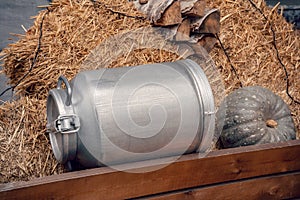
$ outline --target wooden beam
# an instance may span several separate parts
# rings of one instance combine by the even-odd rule
[[[201,18],[196,18],[191,22],[191,26],[192,32],[197,33],[210,33],[215,34],[220,32],[220,11],[217,9],[210,9],[212,10],[208,10],[206,14]]]
[[[195,17],[200,17],[204,16],[205,12],[206,5],[206,1],[204,0],[180,0],[181,7],[181,11],[183,15]]]
[[[190,38],[190,19],[186,18],[187,19],[184,19],[182,23],[179,26],[177,30],[177,32],[175,38],[176,41],[188,41]]]
[[[300,140],[295,140],[284,143],[276,144],[268,144],[257,146],[252,146],[215,151],[203,156],[203,158],[199,158],[199,154],[194,154],[182,156],[178,161],[159,170],[146,173],[129,173],[116,171],[106,167],[61,174],[33,180],[28,182],[2,184],[0,187],[0,199],[43,199],[47,198],[56,199],[117,199],[131,198],[196,187],[236,180],[273,174],[300,170],[300,161],[299,157],[300,147]],[[146,170],[150,167],[140,167],[146,165],[159,165],[163,159],[123,165],[126,167],[138,170]]]
[[[207,52],[210,52],[213,48],[215,45],[217,41],[217,39],[215,37],[211,36],[204,36],[196,43],[198,44],[205,48]]]
[[[210,186],[197,188],[189,189],[182,191],[175,192],[141,198],[139,199],[143,199],[168,200],[175,200],[206,199],[222,200],[227,199],[229,200],[234,199],[291,199],[300,198],[300,170],[299,172],[280,175],[269,176],[265,177],[254,178],[222,184],[218,184]]]
[[[181,2],[175,1],[168,7],[162,15],[162,17],[152,24],[160,26],[165,26],[176,25],[181,23],[183,19],[181,14],[180,3]]]

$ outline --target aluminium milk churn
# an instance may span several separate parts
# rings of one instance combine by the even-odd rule
[[[150,64],[132,67],[114,68],[103,68],[96,70],[79,72],[70,83],[63,76],[59,78],[56,89],[50,90],[47,102],[47,129],[50,135],[50,140],[55,157],[61,164],[70,161],[75,161],[86,168],[113,165],[171,156],[175,156],[200,151],[204,151],[211,145],[215,124],[215,111],[213,94],[207,78],[199,65],[193,61],[188,59],[169,63]]]

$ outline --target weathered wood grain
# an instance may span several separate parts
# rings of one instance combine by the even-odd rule
[[[183,15],[195,17],[200,17],[204,16],[205,12],[206,5],[206,1],[204,0],[180,0],[181,8],[181,12]]]
[[[214,34],[219,32],[220,30],[220,11],[217,9],[210,9],[212,10],[207,10],[207,11],[204,16],[200,18],[196,18],[192,21],[191,26],[192,32],[197,33],[210,33]]]
[[[175,38],[176,41],[189,41],[190,39],[190,19],[186,18],[187,19],[184,19],[182,23],[179,26],[177,30],[177,32]]]
[[[145,199],[168,200],[175,200],[206,199],[222,200],[245,199],[286,199],[294,199],[300,197],[300,171],[295,173],[290,173],[281,175],[277,175],[244,180],[222,184],[218,184],[206,187],[195,188],[177,192],[169,193],[161,195],[149,196]]]
[[[300,171],[300,161],[299,157],[300,147],[300,140],[283,143],[277,144],[269,144],[216,151],[210,153],[205,155],[193,154],[183,156],[174,163],[159,170],[145,173],[129,173],[116,171],[107,167],[74,172],[42,178],[27,182],[21,183],[10,183],[0,185],[0,199],[118,199],[131,198],[162,193],[196,187],[248,178],[288,172]],[[123,165],[134,170],[146,170],[162,163],[164,159],[148,161]]]
[[[155,23],[154,21],[154,25],[163,26],[167,26],[180,24],[181,23],[183,19],[181,13],[180,2],[176,1],[175,1],[168,7],[162,15],[160,19],[158,19]]]

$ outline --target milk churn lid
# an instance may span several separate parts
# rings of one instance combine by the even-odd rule
[[[194,80],[194,85],[197,87],[199,99],[201,99],[203,114],[204,112],[204,122],[202,126],[203,128],[202,132],[203,134],[202,136],[200,145],[197,152],[204,153],[210,149],[213,139],[215,131],[215,107],[214,96],[208,79],[205,73],[197,63],[192,60],[188,59],[180,62],[184,64],[190,66],[186,69],[188,69]]]
[[[76,154],[77,146],[77,133],[80,127],[80,121],[78,116],[74,112],[71,100],[72,91],[70,85],[65,77],[61,76],[58,81],[57,88],[50,90],[47,101],[47,132],[49,132],[50,140],[53,151],[56,158],[60,163],[64,163],[75,158]],[[66,89],[61,89],[62,81],[66,85]]]

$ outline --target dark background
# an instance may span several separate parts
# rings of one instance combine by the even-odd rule
[[[12,43],[17,40],[17,37],[11,35],[11,33],[25,34],[25,30],[20,26],[23,25],[25,29],[29,29],[32,26],[34,19],[29,19],[33,16],[37,15],[41,9],[36,7],[40,5],[45,5],[49,4],[49,0],[0,0],[0,52],[4,48],[10,43]],[[5,84],[7,80],[3,74],[0,74],[0,93],[5,90],[8,86]],[[0,97],[0,105],[2,101],[6,101],[12,97],[12,93],[9,91],[4,95]],[[1,69],[1,62],[0,64],[0,71]]]

